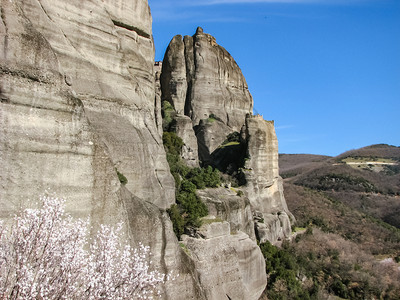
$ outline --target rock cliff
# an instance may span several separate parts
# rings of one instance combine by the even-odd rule
[[[151,19],[147,1],[121,1],[119,6],[110,1],[101,1],[100,5],[79,1],[2,1],[2,94],[8,100],[2,103],[3,140],[1,151],[10,165],[2,171],[3,192],[9,197],[26,199],[27,195],[20,195],[22,190],[28,193],[55,186],[57,191],[68,197],[90,199],[105,200],[113,194],[118,187],[116,175],[110,183],[111,177],[104,174],[108,162],[111,166],[111,172],[115,167],[128,178],[127,188],[136,195],[163,208],[168,207],[174,200],[173,179],[169,172],[160,137],[154,124],[154,103],[148,99],[154,99],[153,59],[154,51],[151,36]],[[49,174],[49,168],[57,175]],[[110,186],[115,186],[108,191],[104,191]],[[69,190],[60,191],[60,186]],[[19,180],[10,180],[14,176]],[[32,167],[32,172],[26,169]]]
[[[203,238],[187,237],[185,241],[189,254],[179,245],[172,228],[172,224],[165,210],[175,202],[175,183],[168,166],[162,140],[161,100],[165,98],[174,106],[175,130],[185,138],[186,147],[184,158],[194,166],[198,164],[197,145],[203,139],[204,153],[211,154],[225,138],[228,132],[239,131],[252,107],[252,101],[242,74],[232,58],[212,37],[198,30],[194,37],[175,38],[177,51],[164,61],[160,76],[162,92],[155,92],[154,68],[154,48],[151,29],[151,14],[146,0],[95,0],[91,1],[69,0],[2,0],[1,4],[0,41],[0,120],[1,124],[0,147],[0,218],[7,219],[22,207],[30,205],[26,200],[37,197],[47,189],[67,199],[67,210],[78,218],[90,216],[94,231],[100,223],[114,224],[123,220],[126,234],[133,246],[141,242],[151,247],[155,266],[166,272],[172,271],[179,274],[176,280],[165,285],[162,297],[166,299],[219,299],[227,295],[233,299],[257,299],[266,285],[263,257],[255,242],[255,235],[251,220],[252,206],[259,194],[248,192],[248,199],[236,196],[220,200],[215,195],[208,206],[221,207],[214,213],[228,222],[203,228]],[[120,182],[118,174],[123,174],[127,180],[126,185]],[[251,143],[251,132],[246,139]],[[192,126],[199,126],[196,132]]]
[[[184,114],[190,117],[198,135],[199,157],[204,162],[208,162],[210,154],[223,142],[227,134],[234,131],[239,131],[244,123],[246,114],[252,112],[253,102],[245,79],[240,69],[233,58],[224,48],[217,44],[215,38],[203,32],[203,29],[199,27],[193,36],[186,36],[182,39],[180,35],[175,36],[171,41],[165,54],[161,76],[161,86],[163,99],[171,103],[178,114]]]
[[[264,242],[267,240],[273,242],[289,238],[291,234],[291,223],[290,219],[295,220],[287,207],[283,192],[282,178],[279,176],[278,157],[278,143],[273,122],[264,120],[261,116],[252,116],[248,115],[241,134],[247,145],[247,151],[245,163],[242,171],[244,175],[246,183],[245,191],[250,201],[255,217],[257,234],[260,241]]]
[[[211,165],[228,174],[236,174],[242,186],[241,188],[248,199],[254,219],[257,237],[263,242],[267,240],[273,243],[290,237],[291,232],[290,219],[294,218],[288,210],[283,194],[282,181],[279,175],[278,156],[278,145],[273,122],[266,121],[260,116],[252,116],[253,101],[244,78],[239,67],[229,53],[216,43],[216,39],[199,28],[193,36],[175,36],[171,41],[166,51],[160,76],[161,98],[171,104],[176,114],[185,113],[186,117],[191,119],[197,141],[199,160],[204,165]],[[198,192],[211,210],[219,216],[224,215],[215,209],[215,204],[222,201],[226,207],[227,202],[221,193],[211,193]],[[186,144],[191,129],[185,124],[185,132],[179,131],[180,126],[165,128],[176,132]],[[253,233],[244,229],[252,226],[245,225],[246,221],[242,219],[241,229],[251,237]],[[233,140],[229,140],[229,133],[237,134]],[[229,218],[226,213],[223,219],[229,222]],[[190,144],[193,149],[193,133]],[[175,123],[181,123],[177,117]]]
[[[174,202],[174,181],[169,171],[161,138],[155,120],[153,63],[154,49],[151,34],[151,17],[147,1],[67,1],[25,0],[21,1],[1,1],[0,44],[0,91],[1,95],[0,112],[1,131],[0,138],[0,210],[1,218],[6,219],[13,215],[21,208],[31,205],[27,200],[35,198],[47,189],[67,199],[67,210],[77,217],[90,217],[94,231],[100,223],[114,224],[123,220],[126,235],[134,246],[141,242],[152,247],[154,264],[164,272],[173,271],[180,274],[176,281],[165,285],[164,299],[177,299],[179,294],[188,299],[203,299],[203,293],[196,277],[196,271],[179,247],[168,216],[164,210]],[[116,169],[129,180],[125,186],[120,184]]]

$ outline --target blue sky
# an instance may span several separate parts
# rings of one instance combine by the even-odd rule
[[[149,0],[153,18],[153,33],[156,50],[156,60],[162,60],[166,47],[174,34],[193,35],[197,26],[203,27],[204,31],[216,37],[218,43],[229,51],[242,70],[254,99],[255,113],[261,114],[267,120],[274,120],[278,137],[280,153],[309,153],[335,156],[345,151],[377,143],[384,143],[400,146],[400,0],[203,0]]]

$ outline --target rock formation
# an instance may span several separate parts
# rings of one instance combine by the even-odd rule
[[[170,102],[178,114],[184,114],[190,117],[195,128],[198,139],[200,160],[208,163],[210,154],[223,142],[227,134],[234,131],[239,131],[244,123],[246,114],[252,112],[253,102],[244,77],[240,69],[233,58],[224,48],[217,44],[215,38],[205,32],[199,27],[194,36],[186,36],[182,39],[180,35],[175,36],[170,42],[165,55],[161,76],[161,84],[163,99]]]
[[[0,44],[0,120],[1,124],[0,147],[0,218],[7,219],[22,207],[30,206],[27,199],[35,198],[47,189],[67,199],[67,210],[76,217],[90,216],[94,231],[102,223],[113,224],[124,221],[125,232],[133,246],[141,242],[152,248],[154,265],[164,272],[172,271],[179,274],[176,280],[165,285],[162,297],[166,299],[220,299],[234,291],[241,299],[257,299],[266,285],[263,257],[254,240],[249,212],[257,192],[249,193],[249,200],[233,198],[221,200],[226,211],[219,210],[216,214],[228,222],[203,228],[203,238],[188,237],[185,241],[189,254],[179,245],[173,232],[171,222],[165,209],[175,202],[175,185],[167,163],[161,137],[161,100],[164,95],[176,110],[175,131],[184,136],[187,149],[186,160],[198,164],[196,143],[203,138],[208,155],[222,142],[228,132],[239,131],[252,107],[252,100],[240,70],[228,53],[215,43],[215,39],[199,30],[194,37],[186,37],[177,47],[178,51],[164,61],[161,78],[171,77],[167,91],[162,83],[163,94],[155,93],[154,58],[150,11],[146,0],[95,0],[91,1],[71,0],[15,0],[1,1]],[[117,174],[124,174],[127,184],[121,184]],[[192,126],[198,126],[197,135],[197,139]]]
[[[227,51],[216,43],[215,38],[198,28],[193,37],[176,35],[171,41],[166,51],[160,78],[161,82],[162,100],[170,103],[178,114],[185,113],[186,117],[191,119],[194,131],[196,135],[200,161],[205,165],[214,165],[224,172],[233,173],[237,172],[241,174],[242,188],[248,199],[254,218],[257,236],[263,243],[267,240],[273,243],[290,237],[291,232],[290,221],[293,217],[288,210],[283,193],[282,182],[279,176],[278,157],[278,145],[273,122],[266,121],[260,116],[252,116],[253,101],[244,78],[239,67]],[[226,197],[214,192],[212,196],[199,192],[211,211],[216,212],[224,220],[230,222],[230,217],[215,211],[215,204],[222,201],[227,205]],[[186,142],[191,130],[186,124],[184,133],[178,128],[182,125],[171,128]],[[237,132],[238,137],[240,132],[241,137],[232,143],[222,144],[227,138],[229,133]],[[247,221],[242,220],[241,230],[252,236],[251,231],[244,230],[249,225],[244,225]],[[193,137],[191,143],[193,149]]]
[[[48,189],[58,196],[67,198],[67,210],[76,217],[90,217],[94,230],[102,223],[113,224],[124,221],[126,234],[133,246],[140,242],[152,248],[154,265],[164,272],[173,271],[180,274],[176,281],[166,284],[164,299],[176,299],[179,294],[185,298],[203,299],[201,287],[197,281],[194,266],[186,261],[186,256],[178,245],[168,216],[163,209],[174,203],[174,181],[169,171],[161,138],[155,120],[153,63],[154,49],[151,34],[151,18],[147,1],[79,1],[16,0],[12,1],[1,1],[0,96],[0,120],[1,124],[0,145],[0,213],[2,219],[8,219],[21,208],[32,205],[27,199],[36,199]],[[128,181],[125,186],[120,184],[116,170],[125,175]]]
[[[46,188],[53,188],[67,197],[95,200],[112,198],[118,186],[116,175],[105,174],[109,162],[111,173],[116,168],[128,178],[127,188],[139,197],[166,209],[174,200],[173,179],[169,172],[160,137],[154,124],[154,103],[148,99],[154,99],[153,59],[154,51],[151,36],[151,19],[147,1],[121,1],[120,8],[110,0],[98,5],[80,1],[2,1],[2,93],[8,100],[2,103],[2,136],[1,153],[8,157],[3,160],[10,164],[2,172],[2,195],[15,199],[25,199],[33,193],[41,192]],[[21,195],[22,190],[28,194]]]
[[[261,116],[253,116],[247,115],[246,122],[242,130],[242,138],[246,141],[247,149],[245,164],[242,170],[244,174],[246,182],[246,193],[249,198],[255,216],[256,226],[258,237],[261,242],[269,241],[273,242],[289,238],[291,234],[291,230],[290,219],[294,219],[287,207],[283,192],[282,178],[279,176],[278,157],[278,143],[273,122],[264,120]]]
[[[247,234],[241,232],[231,235],[229,223],[225,222],[217,222],[207,225],[203,225],[207,228],[202,232],[205,233],[202,239],[187,237],[184,241],[189,256],[192,257],[199,275],[199,279],[204,290],[206,299],[258,299],[263,291],[265,286],[266,279],[265,270],[265,262],[258,246],[251,240]]]

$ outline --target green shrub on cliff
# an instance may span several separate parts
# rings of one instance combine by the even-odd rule
[[[180,155],[183,144],[184,146],[183,140],[179,137],[173,132],[163,132],[163,142],[164,146],[166,149],[167,153],[174,155]]]
[[[221,183],[220,172],[216,169],[214,169],[210,166],[209,166],[205,168],[195,168],[191,169],[185,177],[194,184],[195,184],[197,189],[202,189],[208,187],[216,187],[220,185]]]
[[[163,123],[163,130],[168,130],[173,120],[174,114],[175,116],[175,111],[172,105],[167,101],[163,101],[162,104],[162,110],[161,108]]]
[[[115,170],[117,174],[119,180],[122,185],[126,185],[128,181],[126,177],[120,172],[115,168]]]
[[[178,205],[174,204],[167,210],[167,211],[173,224],[173,229],[175,233],[178,237],[182,235],[184,233],[184,229],[185,223]]]
[[[164,147],[167,153],[167,160],[169,164],[171,172],[175,180],[176,194],[176,203],[168,211],[174,227],[174,231],[178,238],[186,231],[189,231],[194,228],[201,226],[201,217],[208,215],[208,210],[206,206],[196,194],[196,189],[202,189],[208,187],[216,187],[221,184],[219,171],[209,166],[206,168],[189,168],[180,157],[181,151],[184,144],[181,138],[177,136],[174,132],[163,132],[163,139]]]

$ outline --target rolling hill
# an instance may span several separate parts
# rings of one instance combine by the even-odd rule
[[[270,289],[268,295],[269,299],[400,299],[400,147],[380,144],[349,151],[335,157],[301,154],[283,154],[279,155],[280,173],[284,180],[284,192],[289,209],[297,220],[293,228],[295,238],[289,243],[284,243],[279,251],[268,248],[270,264]]]

